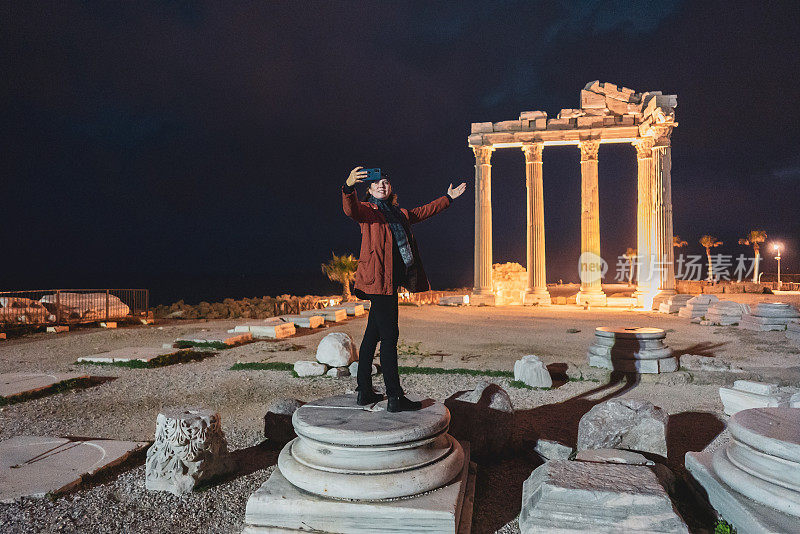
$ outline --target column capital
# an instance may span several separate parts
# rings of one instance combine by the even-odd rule
[[[666,147],[670,146],[671,142],[671,135],[674,125],[658,125],[652,127],[654,143],[654,147]]]
[[[654,138],[648,136],[639,138],[637,140],[632,142],[632,144],[636,150],[638,159],[646,159],[652,157],[652,149],[654,145]]]
[[[533,143],[531,144],[526,144],[521,147],[524,154],[526,163],[542,162],[542,157],[544,145],[543,143]]]
[[[492,152],[494,151],[494,147],[490,146],[471,146],[472,149],[475,155],[477,165],[489,165]]]
[[[589,161],[598,159],[598,154],[599,150],[600,142],[596,140],[588,140],[586,141],[580,141],[578,145],[581,153],[581,161]]]

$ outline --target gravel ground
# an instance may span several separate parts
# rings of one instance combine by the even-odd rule
[[[223,351],[202,361],[153,369],[138,369],[74,365],[79,356],[130,346],[157,346],[198,330],[230,328],[234,321],[183,323],[113,330],[83,329],[65,334],[40,334],[0,342],[0,372],[79,371],[115,378],[95,386],[10,405],[0,409],[0,440],[17,435],[66,435],[133,440],[152,440],[157,412],[165,406],[203,406],[219,410],[230,447],[240,461],[239,472],[205,490],[181,497],[145,490],[142,459],[56,499],[24,499],[12,504],[0,504],[0,532],[240,532],[247,498],[270,475],[277,457],[276,450],[263,442],[263,417],[267,405],[279,396],[310,400],[354,389],[355,379],[294,378],[286,371],[230,371],[231,364],[241,361],[293,361],[312,358],[318,341],[329,331],[346,331],[359,342],[366,318],[358,318],[318,331],[301,330],[296,337],[279,342],[257,342]],[[707,354],[749,370],[797,384],[800,350],[787,344],[782,333],[768,332],[760,335],[731,328],[700,327],[685,320],[648,313],[554,307],[550,309],[403,307],[401,311],[401,343],[407,353],[400,360],[405,365],[509,370],[522,354],[539,353],[547,364],[562,364],[571,376],[607,377],[585,366],[585,353],[595,325],[654,326],[671,329],[666,341],[679,351]],[[613,395],[650,400],[670,413],[669,462],[679,470],[686,450],[700,450],[723,430],[725,419],[717,392],[719,382],[731,377],[702,380],[702,373],[673,373],[631,384],[584,381],[559,382],[551,391],[516,389],[505,379],[491,379],[507,390],[517,411],[514,429],[499,429],[518,433],[526,444],[538,437],[575,443],[579,418],[594,404]],[[530,455],[478,466],[473,533],[516,532],[522,484],[537,463]],[[440,400],[475,386],[480,376],[410,374],[402,376],[406,391]]]

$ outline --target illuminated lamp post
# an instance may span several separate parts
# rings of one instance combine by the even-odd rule
[[[780,245],[778,244],[774,244],[774,248],[777,252],[777,256],[774,257],[777,261],[777,289],[779,290],[781,289],[780,266],[781,255],[780,252]]]

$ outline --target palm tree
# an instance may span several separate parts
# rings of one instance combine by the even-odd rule
[[[738,242],[741,245],[752,246],[755,254],[753,278],[754,283],[758,282],[759,263],[760,255],[759,243],[762,243],[766,240],[767,236],[766,232],[762,230],[751,230],[746,238],[739,239]]]
[[[626,258],[629,264],[628,277],[628,286],[632,285],[632,281],[634,268],[634,261],[637,257],[637,250],[633,248],[628,247],[623,257]]]
[[[719,246],[723,244],[723,242],[718,240],[714,237],[710,235],[704,235],[700,238],[699,242],[706,250],[708,261],[708,280],[713,280],[713,272],[711,256],[711,248]]]
[[[358,261],[353,255],[345,255],[337,256],[332,252],[332,259],[326,263],[321,265],[322,272],[325,273],[330,280],[343,284],[343,302],[349,301],[351,297],[350,286],[350,282],[354,280],[357,267]]]

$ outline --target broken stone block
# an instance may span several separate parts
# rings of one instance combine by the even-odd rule
[[[358,354],[356,346],[349,334],[342,332],[332,332],[324,337],[320,342],[317,348],[316,355],[317,361],[332,367],[346,367],[351,363],[358,360]]]
[[[279,318],[286,322],[293,323],[295,327],[314,328],[322,326],[325,320],[322,315],[284,315]]]
[[[347,311],[343,308],[326,308],[311,310],[304,310],[300,312],[300,315],[306,316],[317,315],[322,315],[326,321],[335,322],[339,322],[345,320],[347,317]]]
[[[5,333],[0,333],[0,340],[4,340],[7,339],[7,334]]]
[[[771,407],[789,407],[792,391],[779,391],[777,384],[771,384],[742,380],[736,380],[731,388],[725,387],[719,387],[719,394],[724,406],[724,410],[727,415],[732,415],[745,409]]]
[[[554,119],[548,119],[547,124],[547,129],[556,130],[571,129],[570,119],[564,118],[566,119],[556,118]]]
[[[627,112],[627,101],[623,101],[619,100],[606,96],[605,102],[606,104],[606,108],[614,114],[617,115],[625,115]]]
[[[53,326],[49,326],[46,328],[46,332],[49,333],[59,333],[68,332],[69,330],[69,326],[63,325],[57,325]]]
[[[520,120],[530,120],[547,119],[547,113],[543,111],[528,111],[520,113]]]
[[[720,301],[710,305],[705,315],[706,319],[713,325],[729,326],[740,323],[743,314],[750,314],[750,308],[748,305],[736,302],[728,301]]]
[[[279,398],[272,402],[269,406],[264,418],[265,430],[265,437],[274,443],[283,444],[287,443],[296,437],[292,422],[292,416],[295,411],[305,403],[297,399],[291,398]]]
[[[556,441],[543,439],[538,439],[536,444],[534,447],[535,452],[545,460],[567,460],[573,452],[573,448]]]
[[[651,466],[656,464],[639,453],[620,449],[594,449],[579,451],[575,457],[575,461],[579,461],[595,463],[604,463],[634,465]]]
[[[800,408],[751,408],[735,413],[728,422],[728,435],[710,445],[702,452],[687,452],[685,459],[686,468],[705,491],[712,507],[739,532],[777,533],[796,532],[800,513],[800,488],[797,483],[800,478]]]
[[[552,387],[552,379],[548,370],[541,361],[537,355],[528,355],[515,362],[514,367],[514,379],[521,381],[527,385],[533,387],[538,387],[547,388]]]
[[[117,322],[100,322],[99,325],[101,328],[116,329],[117,327]]]
[[[615,126],[615,120],[613,116],[605,116],[603,119],[603,125],[606,126]]]
[[[603,121],[602,117],[592,116],[582,116],[577,118],[577,124],[578,128],[598,128],[603,126]]]
[[[769,331],[771,330],[782,331],[787,329],[787,325],[795,319],[800,318],[800,312],[793,306],[779,302],[774,302],[770,303],[759,303],[753,311],[749,314],[744,314],[739,324],[740,328],[759,331]]]
[[[660,408],[647,401],[624,399],[612,399],[595,406],[581,418],[579,423],[577,447],[578,450],[615,448],[654,453],[666,458],[667,454],[666,437],[667,433],[668,415]]]
[[[301,360],[294,363],[293,371],[300,377],[316,376],[320,376],[325,374],[327,370],[327,365],[312,361],[305,361]]]
[[[589,91],[584,89],[580,93],[581,107],[584,111],[588,108],[597,109],[605,109],[605,98],[604,96],[593,91]]]
[[[332,367],[327,371],[326,375],[333,378],[350,377],[349,367]]]
[[[176,340],[176,344],[182,344],[200,347],[210,347],[225,348],[252,341],[253,337],[250,332],[240,332],[230,333],[226,331],[212,331],[208,332],[200,332],[186,335],[180,337]]]
[[[471,123],[471,133],[489,133],[493,132],[493,124],[490,122],[484,122],[482,123]]]
[[[365,314],[365,309],[363,305],[355,303],[348,302],[341,305],[346,311],[348,316],[353,316],[357,317]]]
[[[599,533],[638,532],[661,533],[688,533],[688,528],[675,509],[663,484],[653,470],[646,466],[606,464],[560,460],[552,460],[534,470],[523,486],[522,508],[519,520],[520,529],[523,534],[546,533]]]
[[[292,336],[296,333],[296,329],[294,323],[290,322],[283,322],[276,318],[271,319],[263,322],[253,322],[242,325],[236,325],[231,333],[250,333],[253,339],[280,339]]]
[[[562,119],[569,119],[576,118],[580,117],[584,115],[583,111],[580,109],[567,108],[561,110],[557,116],[557,118]]]
[[[60,437],[20,435],[0,442],[0,502],[9,503],[21,497],[44,497],[49,494],[56,495],[70,490],[79,485],[84,477],[93,475],[123,462],[131,455],[147,447],[148,442],[138,442],[95,439],[71,439]]]
[[[740,368],[736,367],[732,367],[730,363],[721,360],[717,357],[690,354],[681,355],[681,366],[689,370],[697,371],[728,372],[738,373],[745,372]]]
[[[357,376],[359,363],[358,361],[354,361],[356,362],[352,362],[349,366],[349,371],[351,376]],[[377,367],[373,364],[371,367],[371,375],[375,375],[379,372],[378,371]]]
[[[502,131],[518,131],[522,130],[522,120],[510,120],[508,121],[501,121],[493,124],[493,129],[495,132]]]
[[[691,295],[682,295],[671,295],[663,302],[658,305],[658,309],[659,313],[677,313],[682,308],[683,308],[690,299],[695,298]]]
[[[176,349],[171,346],[167,348],[134,347],[130,348],[118,349],[84,357],[78,358],[77,362],[113,363],[134,361],[147,362],[158,358],[172,356],[181,353],[181,349]]]
[[[715,303],[719,302],[719,298],[713,295],[703,294],[692,297],[687,300],[685,306],[678,310],[678,317],[691,318],[703,317],[707,312],[709,307]]]
[[[513,443],[513,406],[507,392],[497,385],[486,381],[479,381],[473,390],[455,394],[445,401],[445,405],[450,411],[451,417],[449,433],[457,439],[469,441],[471,453],[478,458],[490,460],[509,454]]]
[[[227,472],[232,467],[219,414],[211,410],[188,408],[176,408],[163,411],[158,415],[154,444],[148,449],[146,464],[146,486],[148,490],[166,491],[179,495],[190,492],[203,482]]]
[[[547,119],[545,118],[539,118],[541,119],[537,119],[529,121],[529,127],[536,130],[542,130],[547,128]]]
[[[8,399],[22,395],[27,395],[51,388],[57,385],[71,380],[84,379],[88,379],[89,375],[78,373],[56,373],[52,374],[34,373],[5,373],[0,375],[0,398]]]
[[[438,304],[442,306],[462,306],[469,305],[469,295],[457,295],[453,296],[445,296],[439,299]]]

